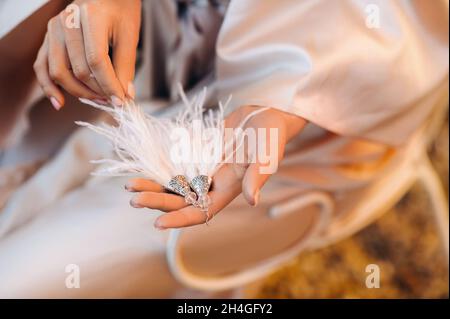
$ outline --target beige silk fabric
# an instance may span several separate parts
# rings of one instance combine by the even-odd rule
[[[333,218],[337,221],[355,202],[364,200],[364,189],[391,170],[402,155],[402,147],[411,135],[428,117],[440,95],[448,73],[448,1],[352,1],[242,0],[230,1],[227,8],[194,1],[181,13],[176,2],[169,1],[144,1],[142,37],[136,84],[139,101],[149,111],[168,112],[177,107],[175,85],[179,81],[193,93],[204,85],[210,85],[211,101],[233,94],[232,109],[245,104],[269,106],[304,117],[310,122],[304,131],[288,145],[286,158],[279,171],[262,190],[260,206],[250,208],[240,196],[210,222],[210,226],[201,225],[190,228],[181,242],[189,268],[203,275],[222,274],[241,269],[282,251],[298,240],[306,240],[312,227],[319,219],[317,208],[309,207],[294,215],[274,221],[266,216],[270,207],[313,190],[327,191],[336,199],[337,209]],[[124,178],[98,178],[88,175],[94,167],[88,160],[110,155],[110,146],[106,141],[83,129],[76,129],[55,152],[49,147],[41,147],[51,141],[43,136],[37,145],[19,143],[4,152],[0,178],[6,185],[0,217],[0,297],[147,297],[194,296],[193,292],[178,284],[170,274],[164,257],[167,234],[152,227],[158,211],[132,209],[128,204],[131,195],[123,190]],[[67,289],[65,268],[72,264],[79,265],[81,274],[81,289]],[[366,5],[372,3],[380,8],[380,29],[371,29],[366,26]],[[14,170],[27,172],[33,164],[36,172],[18,182],[11,178]],[[31,125],[25,135],[33,135],[33,128],[49,125],[37,117],[38,125]],[[76,111],[63,115],[71,120],[79,120],[80,115]],[[42,152],[30,163],[30,154],[22,149]],[[155,103],[154,98],[165,98],[165,103]],[[9,7],[22,11],[25,6]]]

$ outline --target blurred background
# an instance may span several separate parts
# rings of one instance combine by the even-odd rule
[[[449,282],[448,261],[433,214],[429,199],[422,186],[417,184],[410,190],[395,207],[384,214],[379,220],[350,238],[329,247],[311,252],[306,252],[268,278],[247,287],[245,293],[248,297],[265,298],[449,298]],[[449,182],[449,127],[447,119],[429,152],[432,163],[439,174],[447,194]],[[364,271],[367,264],[377,264],[380,268],[381,278],[380,289],[367,289],[363,284],[367,275]]]

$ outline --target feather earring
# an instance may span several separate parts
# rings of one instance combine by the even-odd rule
[[[206,94],[206,88],[199,94],[193,97],[191,101],[186,96],[181,86],[179,86],[180,96],[184,104],[185,108],[176,118],[176,125],[184,128],[190,133],[191,149],[191,157],[188,163],[184,164],[186,177],[188,178],[191,187],[197,195],[197,199],[196,206],[200,208],[207,216],[207,220],[209,219],[208,208],[211,203],[208,193],[211,187],[212,177],[214,175],[223,159],[223,149],[224,145],[223,141],[224,127],[224,110],[228,104],[231,98],[223,106],[220,101],[217,111],[210,110],[205,113],[204,105]]]
[[[185,94],[180,84],[179,86],[179,93],[185,107],[179,114],[176,120],[177,126],[185,128],[189,131],[192,144],[192,155],[191,162],[184,165],[184,172],[189,181],[191,187],[197,195],[196,206],[200,208],[207,216],[207,222],[209,219],[209,206],[211,203],[208,193],[212,185],[212,178],[222,165],[226,163],[232,162],[232,158],[238,150],[242,147],[244,139],[241,129],[246,125],[250,118],[269,109],[269,107],[263,107],[251,112],[242,120],[234,131],[230,140],[225,141],[225,128],[224,113],[231,100],[231,95],[223,105],[219,100],[218,107],[215,111],[210,110],[205,111],[204,106],[206,95],[206,87],[201,93],[197,95],[190,101]]]
[[[117,159],[103,159],[92,162],[105,165],[93,174],[114,176],[136,174],[141,174],[163,186],[168,190],[184,197],[187,203],[200,208],[206,215],[209,221],[209,208],[211,201],[208,195],[211,185],[213,176],[224,163],[228,163],[230,159],[243,144],[243,137],[235,134],[229,141],[225,141],[224,111],[231,99],[231,95],[225,104],[219,103],[218,109],[205,111],[206,88],[199,94],[189,100],[181,87],[179,85],[180,95],[185,108],[173,119],[160,119],[147,114],[131,100],[124,107],[113,107],[103,106],[86,99],[79,99],[84,103],[109,113],[117,123],[117,127],[106,124],[95,125],[79,121],[75,124],[86,127],[106,137],[112,142]],[[172,134],[176,129],[181,129],[187,138],[190,149],[187,156],[175,159],[171,151],[173,146]],[[245,117],[238,127],[244,127],[248,120],[255,115],[269,108],[265,107],[252,112]]]
[[[156,118],[145,114],[143,110],[132,101],[128,101],[125,107],[113,107],[103,106],[86,99],[79,99],[84,103],[109,113],[116,122],[118,126],[113,126],[103,123],[98,125],[77,121],[76,124],[86,127],[97,133],[106,137],[112,142],[117,159],[102,159],[91,162],[105,165],[94,173],[95,175],[118,176],[140,174],[160,184],[170,191],[184,197],[188,204],[194,204],[198,196],[192,191],[181,167],[169,160],[169,131],[172,126],[170,120]]]

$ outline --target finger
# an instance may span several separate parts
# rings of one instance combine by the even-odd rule
[[[75,78],[70,70],[70,65],[65,46],[63,32],[62,32],[59,19],[54,18],[49,22],[48,43],[49,52],[48,59],[50,78],[61,86],[72,95],[78,97],[89,99],[100,99],[102,98]]]
[[[103,92],[110,98],[112,103],[117,106],[123,105],[124,98],[125,94],[121,84],[116,75],[110,59],[108,55],[109,45],[108,31],[103,24],[103,19],[98,19],[95,15],[96,10],[95,10],[90,6],[83,6],[81,12],[81,20],[83,36],[85,48],[86,59],[90,69]]]
[[[181,209],[188,205],[182,196],[167,193],[147,192],[142,192],[135,195],[130,202],[130,205],[136,208],[148,208],[160,210],[165,212],[170,211]]]
[[[155,222],[154,226],[159,229],[177,228],[186,227],[192,226],[205,223],[207,219],[206,214],[196,207],[192,206],[189,206],[182,209],[174,211],[169,212],[158,217]]]
[[[65,102],[64,95],[55,83],[51,80],[49,72],[48,61],[48,37],[46,36],[44,41],[39,51],[35,62],[33,66],[38,82],[44,93],[50,100],[54,108],[58,110],[63,106]]]
[[[250,165],[246,171],[243,181],[243,193],[244,197],[249,204],[255,206],[259,203],[260,190],[266,182],[270,175],[268,174],[262,174],[260,173],[263,166],[259,163],[255,163]]]
[[[128,28],[121,28],[118,32],[117,40],[113,48],[113,64],[117,77],[127,94],[127,96],[133,99],[135,98],[135,91],[132,82],[134,78],[135,70],[136,53],[138,42],[138,34],[139,30],[131,30]]]
[[[173,210],[163,215],[159,216],[155,222],[155,227],[160,229],[175,228],[186,227],[205,223],[208,220],[214,216],[234,199],[240,192],[221,192],[212,191],[208,195],[212,201],[207,214],[196,207],[191,205],[181,209]]]
[[[246,201],[251,205],[255,207],[258,203],[261,189],[271,175],[277,171],[279,163],[283,157],[286,141],[286,125],[283,118],[280,114],[269,111],[261,113],[250,119],[248,123],[253,129],[257,130],[256,138],[256,142],[251,149],[251,153],[249,157],[251,161],[245,172],[242,182],[242,192]]]
[[[207,214],[196,207],[192,206],[188,206],[184,208],[172,211],[158,217],[155,222],[155,227],[161,229],[186,227],[204,223],[218,213],[234,199],[241,191],[241,185],[240,181],[236,176],[232,165],[224,165],[216,174],[213,179],[213,184],[214,190],[208,193],[211,201]]]
[[[125,189],[131,192],[146,192],[144,191],[153,192],[162,192],[165,190],[164,189],[161,185],[147,179],[139,178],[136,178],[129,180],[125,186]]]
[[[65,20],[67,19],[67,14],[64,10],[60,15],[60,22],[63,27],[64,36],[65,40],[66,48],[70,63],[72,71],[76,79],[83,83],[93,91],[97,94],[101,96],[105,96],[105,94],[102,90],[90,71],[86,58],[85,50],[81,28],[82,27],[72,28],[65,24]]]

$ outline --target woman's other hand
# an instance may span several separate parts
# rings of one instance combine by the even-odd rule
[[[134,89],[132,82],[134,77],[136,53],[139,35],[141,14],[141,0],[77,0],[49,21],[46,36],[37,56],[34,66],[39,84],[56,109],[60,109],[64,104],[64,96],[61,88],[74,96],[121,105],[126,97],[134,97]],[[110,47],[112,48],[112,60],[108,55]]]

